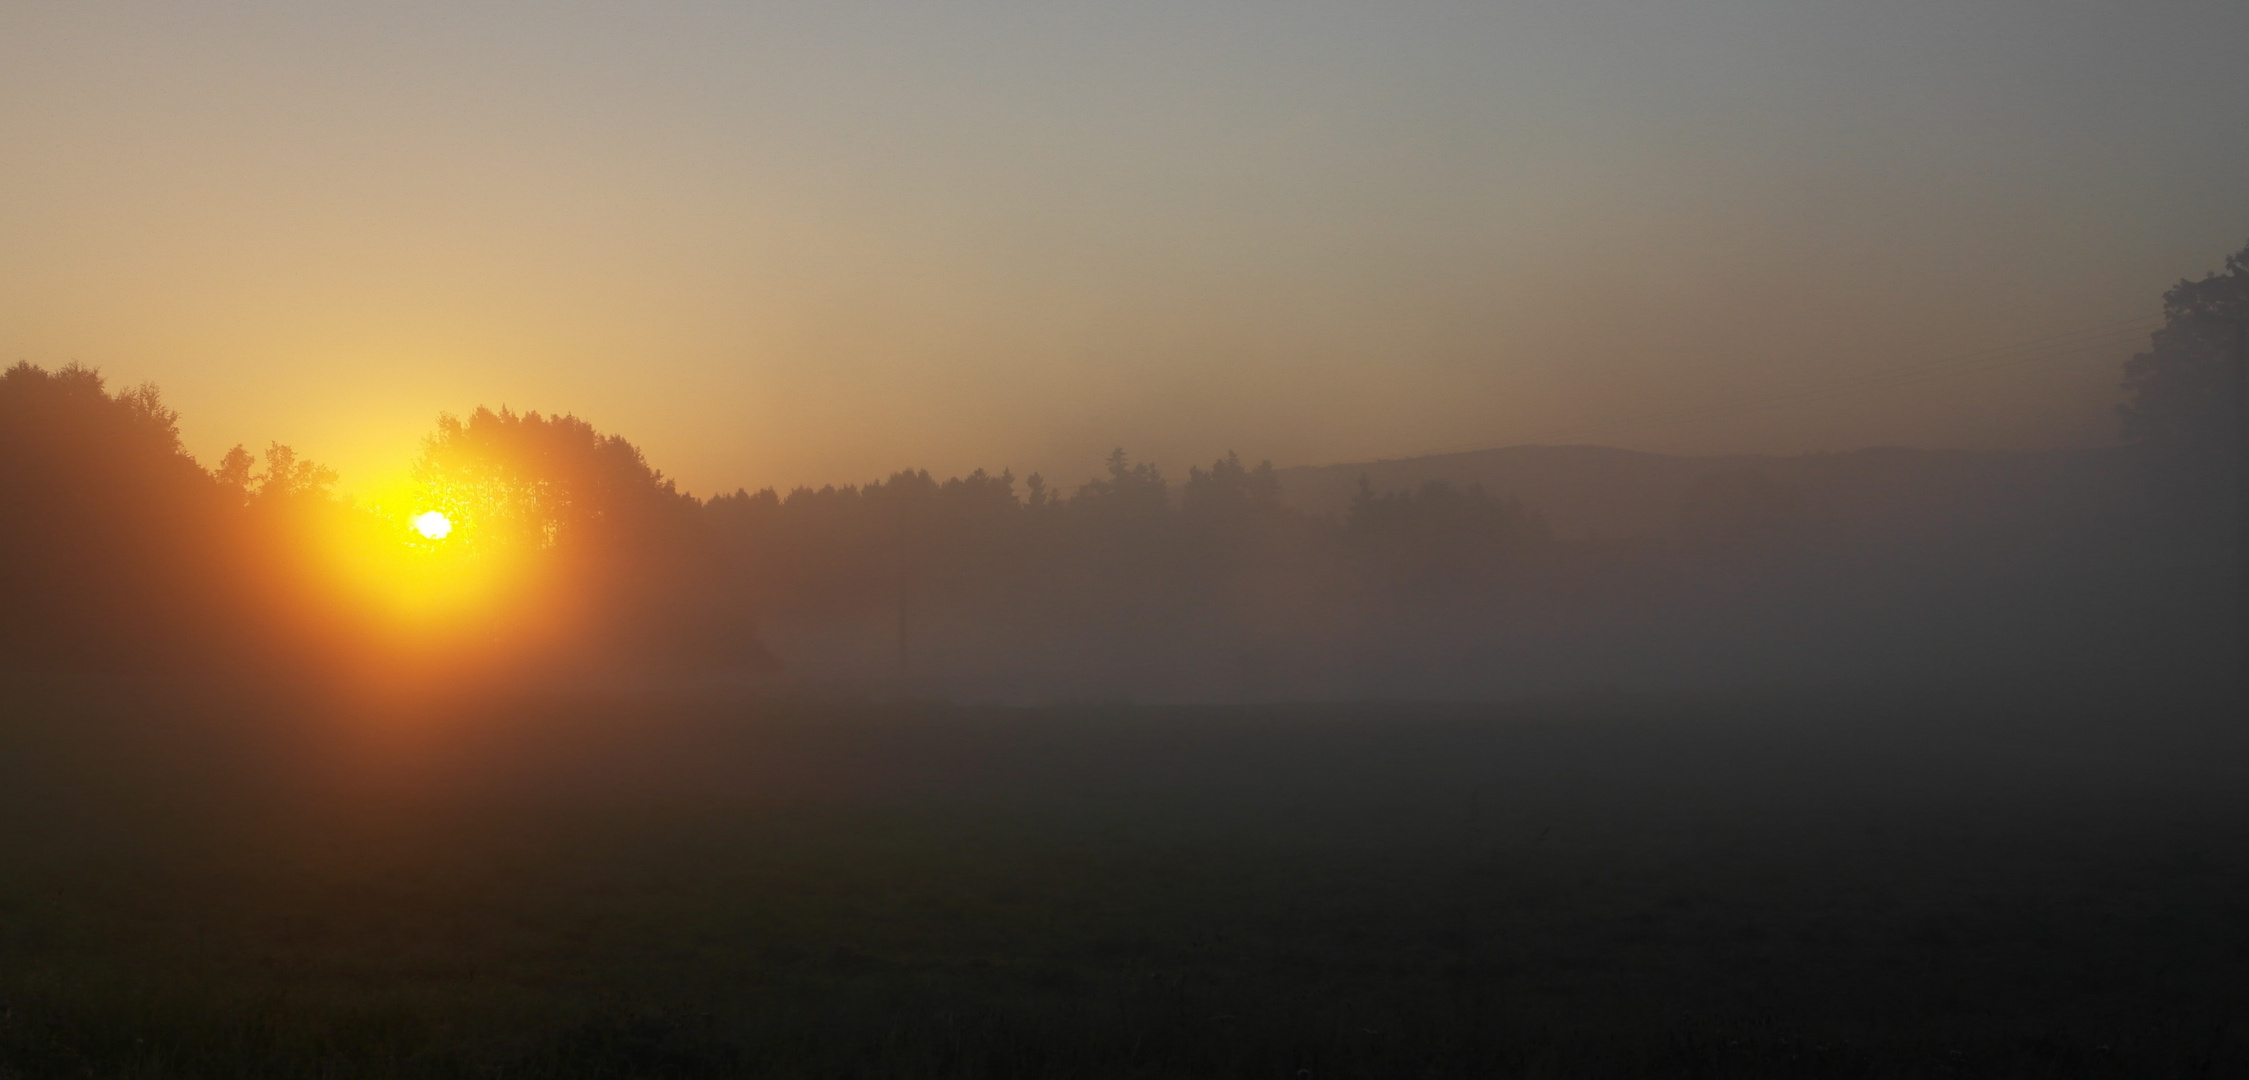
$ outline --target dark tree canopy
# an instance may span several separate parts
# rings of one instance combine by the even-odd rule
[[[1222,520],[1255,514],[1272,514],[1280,509],[1281,483],[1270,461],[1263,461],[1253,469],[1245,467],[1235,453],[1230,451],[1226,458],[1214,462],[1211,469],[1190,468],[1188,479],[1182,490],[1182,508],[1193,519]]]
[[[2124,386],[2130,399],[2120,407],[2122,434],[2126,441],[2207,460],[2231,450],[2235,436],[2235,391],[2239,360],[2235,357],[2243,320],[2249,320],[2249,245],[2226,259],[2224,270],[2197,281],[2182,280],[2165,293],[2165,324],[2153,333],[2150,348],[2127,362]]]
[[[1096,513],[1125,518],[1159,516],[1168,506],[1169,486],[1159,469],[1152,463],[1133,464],[1122,447],[1113,450],[1106,463],[1107,478],[1092,479],[1082,485],[1072,501],[1073,505]]]
[[[52,372],[20,362],[0,375],[0,547],[0,631],[10,650],[84,661],[130,649],[151,656],[195,631],[198,606],[216,572],[226,498],[222,489],[182,449],[175,416],[150,384],[111,394],[98,372],[73,364]]]
[[[537,549],[577,546],[639,536],[681,520],[697,503],[647,463],[641,451],[622,436],[602,434],[578,417],[479,408],[465,420],[442,415],[415,465],[415,478],[441,495],[460,518],[478,522],[486,542]]]
[[[16,365],[0,376],[0,662],[143,663],[167,650],[192,665],[218,653],[330,664],[357,655],[452,671],[740,673],[778,662],[804,673],[898,673],[1008,689],[1163,686],[1195,693],[1260,693],[1310,687],[1377,693],[1413,685],[1414,671],[1485,687],[1501,675],[1562,679],[1567,662],[1606,666],[1614,649],[1675,649],[1686,666],[1735,663],[1704,648],[1715,620],[1794,645],[1798,619],[1909,619],[1919,565],[1958,561],[1943,602],[1987,575],[2001,591],[2037,557],[2070,566],[2068,543],[2108,544],[2110,532],[2026,527],[2031,509],[1995,507],[1980,535],[1883,524],[1923,480],[1862,464],[1778,480],[1747,466],[1687,479],[1671,530],[1613,539],[1551,532],[1537,510],[1466,475],[1385,491],[1366,478],[1344,516],[1315,515],[1284,502],[1284,475],[1230,453],[1176,482],[1120,449],[1082,486],[982,469],[944,479],[912,467],[860,484],[694,498],[652,466],[637,445],[574,416],[486,409],[438,419],[407,482],[356,503],[330,494],[333,474],[277,443],[258,454],[238,445],[206,472],[182,448],[175,417],[150,386],[112,394],[92,370]],[[2227,462],[2231,436],[2230,321],[2249,314],[2249,249],[2218,274],[2170,290],[2166,325],[2129,369],[2128,434],[2166,454],[2106,451],[2107,461]],[[2211,469],[2166,467],[2134,475],[2197,477],[2179,488],[2205,506]],[[1975,491],[1981,472],[1925,477]]]

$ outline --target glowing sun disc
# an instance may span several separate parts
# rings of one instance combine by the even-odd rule
[[[414,517],[410,524],[424,537],[434,540],[446,537],[452,529],[452,523],[443,513],[436,511],[429,511]]]

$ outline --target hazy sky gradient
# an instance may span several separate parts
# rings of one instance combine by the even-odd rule
[[[160,383],[206,462],[233,442],[285,441],[362,481],[403,464],[436,414],[485,404],[576,413],[632,439],[694,491],[865,479],[911,463],[943,474],[1006,465],[1075,483],[1118,443],[1178,471],[1229,450],[1298,465],[1481,444],[1855,374],[2154,312],[2162,289],[2249,241],[2249,4],[2225,2],[1554,3],[330,4],[5,3],[0,21],[0,358],[96,364],[117,381]],[[1581,440],[1680,451],[2082,444],[2108,438],[2120,349],[1702,423],[1629,429]]]

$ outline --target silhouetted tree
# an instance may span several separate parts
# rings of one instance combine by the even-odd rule
[[[479,408],[465,420],[443,415],[424,447],[413,474],[440,501],[440,509],[462,525],[463,542],[504,549],[514,557],[539,559],[557,576],[556,585],[587,605],[589,643],[617,658],[694,665],[759,661],[751,613],[702,504],[651,467],[639,449],[621,436],[605,435],[575,416]]]
[[[217,640],[224,625],[226,501],[223,491],[181,447],[176,416],[150,384],[111,394],[96,371],[73,364],[51,373],[25,361],[0,374],[0,639],[0,647],[13,657],[60,656],[80,661],[142,664]]]
[[[1182,487],[1182,509],[1191,518],[1207,521],[1229,520],[1257,514],[1269,514],[1280,509],[1280,481],[1270,461],[1263,461],[1254,469],[1244,468],[1237,454],[1230,451],[1226,458],[1215,461],[1209,471],[1190,467],[1188,480]]]
[[[1072,508],[1113,519],[1139,518],[1144,520],[1159,516],[1168,508],[1168,483],[1153,463],[1132,463],[1122,447],[1112,451],[1106,462],[1107,478],[1092,479],[1082,485],[1072,501]]]
[[[1712,474],[1679,503],[1673,531],[1616,540],[1553,540],[1540,517],[1515,499],[1442,482],[1379,493],[1365,477],[1344,518],[1305,515],[1283,504],[1280,474],[1230,453],[1173,489],[1159,469],[1114,451],[1101,474],[1062,499],[1044,478],[978,470],[945,479],[910,468],[861,485],[734,493],[702,502],[679,490],[630,442],[573,417],[487,410],[439,419],[414,474],[456,529],[443,545],[417,545],[400,516],[331,499],[333,474],[275,442],[260,455],[236,446],[207,474],[181,448],[175,417],[151,387],[110,394],[96,373],[74,366],[52,373],[21,363],[0,376],[0,661],[145,665],[230,655],[313,662],[386,640],[379,615],[353,620],[334,567],[337,550],[391,552],[407,567],[493,564],[526,571],[530,587],[491,591],[517,605],[457,636],[410,634],[481,658],[481,640],[510,656],[510,628],[537,628],[539,656],[701,669],[761,663],[757,618],[767,614],[810,657],[853,641],[889,672],[889,615],[909,613],[915,673],[1054,677],[1049,686],[1261,694],[1314,686],[1408,693],[1424,675],[1482,688],[1573,653],[1607,667],[1614,651],[1683,645],[1695,664],[1725,657],[1710,640],[1795,642],[1834,613],[1837,596],[1875,612],[1948,558],[1957,564],[1944,589],[1996,582],[1977,596],[2055,595],[2018,533],[1992,575],[1941,539],[1908,559],[1874,541],[1819,544],[1820,560],[1793,558],[1822,520],[1798,487],[1751,469]],[[2183,455],[2210,450],[2225,421],[2221,322],[2240,310],[2247,251],[2224,274],[2172,290],[2169,324],[2133,369],[2136,397],[2125,417],[2141,442]],[[2075,548],[2052,547],[2043,558],[2068,568]]]
[[[641,451],[621,436],[599,434],[589,423],[572,415],[554,416],[479,408],[465,420],[443,415],[425,443],[414,470],[415,478],[438,494],[450,516],[473,522],[477,533],[493,541],[533,549],[584,549],[661,540],[678,531],[698,504],[647,463]]]
[[[254,474],[256,460],[241,444],[231,448],[212,472],[213,479],[223,488],[236,493],[240,502],[271,505],[300,503],[309,500],[326,498],[337,477],[333,470],[308,460],[300,460],[294,448],[275,442],[264,452],[265,470]]]
[[[2164,325],[2153,333],[2150,348],[2127,362],[2125,384],[2130,399],[2119,407],[2124,439],[2159,450],[2173,462],[2191,465],[2226,461],[2237,437],[2234,400],[2240,360],[2235,354],[2242,321],[2249,320],[2249,245],[2226,259],[2224,270],[2197,281],[2182,280],[2165,293]]]

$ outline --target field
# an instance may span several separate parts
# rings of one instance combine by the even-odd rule
[[[2249,1074],[2249,760],[2241,734],[2174,702],[2024,691],[1856,698],[1164,707],[1103,704],[1018,708],[845,701],[714,690],[510,694],[350,711],[274,692],[254,706],[51,679],[10,688],[0,781],[0,1076],[945,1076],[2193,1076]]]

